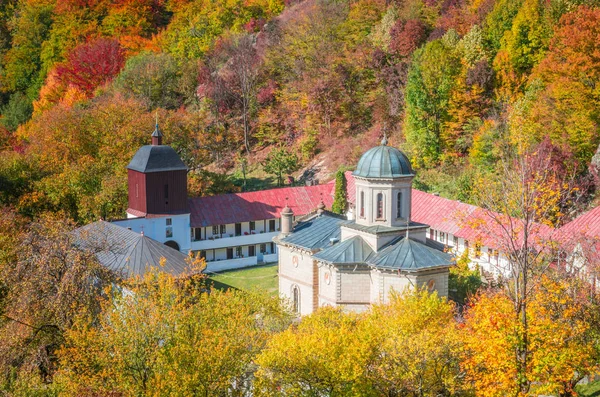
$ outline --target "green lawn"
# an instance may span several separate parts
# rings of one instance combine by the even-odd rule
[[[268,265],[251,267],[249,268],[234,270],[211,274],[210,279],[215,287],[221,289],[226,289],[233,288],[243,290],[253,290],[260,289],[265,291],[272,295],[276,295],[278,291],[277,263]]]
[[[576,387],[576,390],[579,396],[588,397],[600,397],[600,381],[596,381],[586,385],[581,385]]]

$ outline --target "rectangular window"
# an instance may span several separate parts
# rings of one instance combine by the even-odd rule
[[[260,244],[260,253],[264,253],[262,254],[266,253],[266,244]]]
[[[436,229],[434,232],[435,240],[438,240],[438,233]]]
[[[235,236],[241,236],[242,232],[242,227],[241,223],[236,223],[235,226]]]
[[[137,182],[136,184],[136,198],[140,197],[139,196],[139,186]]]
[[[270,232],[274,232],[275,230],[275,220],[273,219],[271,220],[269,220],[269,230]]]
[[[204,259],[206,259],[206,252],[205,250],[201,250],[200,253],[200,257]]]
[[[242,257],[242,248],[243,247],[240,246],[236,247],[236,257]]]
[[[364,212],[365,205],[364,198],[364,193],[362,190],[360,193],[360,217],[363,218],[365,217]]]
[[[165,234],[166,238],[172,238],[173,236],[173,234],[172,227],[168,227],[166,228],[166,232]]]
[[[498,265],[499,254],[498,250],[491,250],[491,257]]]
[[[233,259],[233,248],[227,248],[226,251],[227,255],[227,259]]]
[[[218,235],[219,233],[219,227],[216,225],[212,227],[212,234],[214,235]]]
[[[226,234],[226,225],[220,225],[220,234]]]
[[[250,221],[249,224],[249,228],[251,232],[256,230],[255,221]]]
[[[275,251],[275,245],[272,241],[270,244],[270,247],[271,251],[269,252],[274,253]]]
[[[430,228],[429,231],[429,239],[432,240],[433,240],[433,229]]]
[[[165,184],[164,187],[164,195],[165,199],[168,199],[169,197],[169,189],[168,184]]]
[[[248,256],[250,257],[254,257],[255,255],[255,246],[253,245],[249,246],[248,247]]]
[[[457,247],[458,248],[459,241],[458,237],[454,236],[453,239],[454,247]]]
[[[397,218],[402,218],[402,194],[403,193],[399,192],[397,194]]]
[[[172,226],[172,218],[166,218],[166,226]]]
[[[444,243],[446,238],[445,237],[445,233],[441,232],[439,233],[440,241]]]
[[[376,218],[379,219],[383,219],[383,195],[382,193],[378,193],[377,196],[377,214]]]
[[[200,228],[194,228],[194,240],[198,241],[201,240],[202,240],[202,235],[201,233],[202,229]]]

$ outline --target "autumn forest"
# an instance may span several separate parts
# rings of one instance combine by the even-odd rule
[[[122,284],[134,294],[115,293],[115,278],[69,241],[69,230],[100,219],[123,218],[127,205],[127,165],[140,146],[148,144],[156,123],[188,167],[188,195],[200,196],[260,189],[288,183],[283,177],[331,179],[336,171],[353,169],[363,152],[387,136],[390,145],[404,150],[417,172],[413,187],[510,215],[558,228],[597,202],[600,175],[600,0],[1,0],[0,5],[0,395],[21,396],[193,396],[498,396],[577,395],[576,384],[597,371],[600,360],[600,320],[596,292],[580,279],[566,275],[555,263],[564,256],[525,258],[521,276],[532,281],[525,292],[515,293],[509,281],[482,287],[478,272],[468,268],[468,253],[451,272],[452,287],[462,295],[455,303],[421,291],[398,293],[389,305],[377,305],[365,315],[325,309],[299,322],[282,301],[262,294],[212,290],[209,279],[197,275],[182,282],[159,272]],[[511,197],[506,182],[517,164],[527,168],[526,183],[536,189],[529,208],[516,201],[503,208],[500,196]]]

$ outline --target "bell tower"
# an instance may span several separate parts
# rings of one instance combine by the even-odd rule
[[[163,135],[157,122],[151,136],[152,144],[143,146],[138,150],[127,167],[128,171],[128,195],[129,203],[127,213],[129,217],[144,217],[148,215],[163,215],[187,213],[187,173],[188,169],[173,148],[162,144]]]

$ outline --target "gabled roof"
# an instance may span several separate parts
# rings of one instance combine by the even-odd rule
[[[386,247],[370,258],[367,262],[370,265],[377,268],[399,270],[408,272],[424,270],[430,268],[447,267],[452,265],[453,260],[450,255],[408,238],[400,237],[392,242]]]
[[[75,236],[75,243],[80,247],[94,252],[99,262],[104,266],[121,276],[125,278],[138,275],[142,275],[151,267],[158,268],[162,271],[178,276],[185,274],[190,270],[186,261],[186,255],[174,249],[143,235],[114,224],[103,221],[98,221],[77,229],[73,232]],[[160,266],[160,258],[165,258],[164,267]]]
[[[469,216],[476,211],[478,207],[458,201],[448,199],[414,189],[412,189],[411,218],[412,220],[429,225],[434,229],[442,231],[446,233],[455,234],[464,227],[465,222]]]
[[[324,262],[339,264],[346,264],[365,263],[373,254],[373,250],[360,236],[354,236],[339,243],[337,243],[313,255],[313,257]]]
[[[600,205],[584,213],[560,228],[561,235],[572,236],[583,235],[587,237],[599,239],[600,237]]]
[[[224,224],[279,218],[281,210],[287,205],[292,209],[296,217],[305,215],[315,210],[322,199],[327,208],[331,208],[334,199],[331,194],[332,184],[279,188],[253,192],[236,193],[194,198],[188,200],[188,204],[191,214],[191,227],[203,227]]]
[[[187,171],[188,169],[174,149],[166,145],[145,145],[138,150],[127,167],[129,169],[140,172],[145,173],[173,171]]]
[[[288,244],[309,250],[318,250],[323,249],[331,245],[331,239],[336,239],[339,241],[341,234],[340,226],[350,221],[325,213],[321,215],[313,217],[305,221],[298,223],[291,234],[281,240],[283,243]]]

